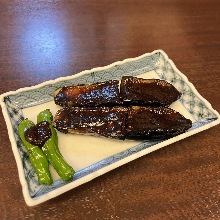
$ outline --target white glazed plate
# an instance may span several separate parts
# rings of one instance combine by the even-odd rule
[[[174,64],[162,50],[158,50],[138,57],[114,63],[108,66],[84,71],[75,75],[46,82],[32,87],[19,89],[19,90],[6,93],[0,96],[0,100],[4,117],[6,121],[9,136],[18,168],[20,181],[22,186],[24,198],[27,205],[32,206],[36,205],[48,200],[91,180],[109,171],[137,158],[194,134],[202,131],[220,123],[220,116],[205,99],[201,97],[194,87],[182,73],[178,70]],[[120,80],[123,75],[130,75],[145,78],[156,78],[165,80],[173,84],[182,94],[181,98],[170,106],[172,108],[178,111],[186,117],[192,120],[193,124],[192,128],[183,134],[177,136],[166,140],[148,141],[115,140],[106,138],[72,134],[63,134],[58,131],[59,147],[61,152],[68,163],[73,167],[76,172],[72,181],[66,182],[60,179],[51,166],[50,168],[54,182],[51,186],[39,185],[37,181],[37,177],[31,165],[26,151],[19,138],[17,130],[18,125],[24,118],[28,118],[36,123],[36,117],[39,112],[45,109],[50,109],[53,114],[60,108],[53,101],[53,92],[58,88],[64,86],[82,84],[88,84],[102,81],[113,80]]]

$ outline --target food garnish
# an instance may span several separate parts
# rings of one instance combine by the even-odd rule
[[[18,128],[18,132],[22,142],[24,146],[27,151],[31,164],[33,167],[37,175],[39,184],[42,184],[51,185],[53,181],[49,169],[49,164],[48,160],[46,156],[40,147],[33,145],[25,139],[25,132],[29,129],[35,126],[35,124],[31,121],[27,119],[25,119],[19,124]]]
[[[47,158],[58,174],[62,179],[66,181],[71,179],[73,176],[75,172],[71,166],[65,161],[58,147],[58,138],[57,133],[53,126],[52,127],[53,116],[51,112],[47,109],[39,113],[37,117],[37,121],[38,123],[43,122],[47,122],[49,123],[49,127],[51,131],[51,136],[45,143],[42,148],[42,149],[45,154]]]
[[[56,171],[61,178],[66,181],[70,180],[73,176],[75,172],[71,166],[65,161],[58,147],[58,138],[56,130],[52,126],[53,117],[51,111],[47,109],[37,114],[37,122],[36,126],[31,120],[26,119],[21,122],[18,127],[18,132],[23,144],[26,149],[30,159],[30,161],[36,173],[40,184],[44,184],[51,185],[53,181],[51,175],[49,168],[49,162],[53,166]]]

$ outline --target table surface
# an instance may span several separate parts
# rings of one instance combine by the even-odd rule
[[[184,73],[197,89],[200,94],[211,103],[214,109],[220,112],[219,94],[220,90],[220,27],[220,1],[202,0],[184,1],[164,0],[152,1],[148,0],[142,1],[104,1],[100,0],[88,1],[63,1],[59,0],[43,1],[13,1],[1,0],[0,5],[0,93],[35,85],[48,80],[75,74],[84,70],[107,65],[119,60],[138,56],[156,49],[163,49],[174,62],[180,71]],[[214,127],[149,154],[129,163],[44,203],[33,207],[28,207],[24,201],[18,175],[16,163],[12,152],[5,122],[2,113],[0,113],[0,138],[1,142],[0,149],[0,203],[1,219],[77,219],[186,219],[220,219],[220,170],[220,126]]]

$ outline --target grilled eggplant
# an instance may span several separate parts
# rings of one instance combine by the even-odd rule
[[[164,80],[154,79],[145,79],[129,76],[123,76],[121,82],[120,87],[120,91],[122,99],[124,102],[124,104],[137,105],[161,106],[167,107],[168,106],[175,101],[180,98],[181,94],[180,93],[173,85],[169,83]]]
[[[55,104],[65,107],[86,107],[107,106],[111,106],[121,104],[120,96],[119,91],[119,81],[115,80],[111,80],[113,81],[102,82],[93,84],[86,85],[68,86],[57,89],[54,93],[54,98]]]
[[[65,133],[69,132],[74,133],[95,135],[114,138],[123,139],[127,138],[132,139],[162,139],[172,137],[182,133],[189,129],[192,125],[191,120],[187,119],[178,112],[172,109],[164,107],[155,107],[133,106],[128,108],[124,107],[96,107],[82,108],[76,107],[59,109],[54,118],[54,126],[60,131]]]
[[[86,85],[68,86],[57,89],[54,93],[54,100],[56,104],[65,107],[86,107],[109,106],[114,106],[123,104],[128,105],[139,105],[158,106],[162,106],[166,107],[175,101],[180,98],[181,94],[173,85],[169,83],[164,80],[154,79],[145,79],[129,76],[123,76],[119,87],[119,81],[113,80]]]
[[[127,114],[127,108],[123,107],[91,107],[85,108],[73,107],[71,108],[65,108],[58,110],[54,118],[54,126],[60,131],[65,133],[69,132],[71,133],[90,134],[94,135],[95,134],[99,136],[109,137],[121,139],[124,139],[125,135],[125,126]]]
[[[130,76],[123,76],[120,85],[118,80],[98,83],[87,85],[69,86],[61,88],[55,91],[54,96],[55,103],[64,107],[57,112],[54,119],[54,126],[60,131],[65,133],[70,132],[74,133],[89,134],[122,139],[126,138],[139,139],[149,139],[168,138],[182,133],[189,129],[192,125],[191,121],[183,116],[179,113],[167,107],[173,102],[177,100],[181,95],[175,87],[164,80],[154,79],[143,79]]]
[[[182,133],[189,129],[192,125],[191,120],[187,119],[178,112],[172,109],[163,107],[153,107],[137,106],[133,106],[129,108],[127,121],[126,136],[127,138],[138,139],[162,139],[172,137]]]

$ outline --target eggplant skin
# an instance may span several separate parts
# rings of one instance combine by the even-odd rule
[[[54,118],[54,125],[56,129],[62,132],[66,133],[71,132],[69,133],[86,134],[95,135],[114,138],[121,139],[125,139],[125,129],[127,113],[127,108],[123,107],[85,107],[87,108],[79,107],[74,107],[70,108],[64,108],[57,111]]]
[[[68,86],[63,87],[58,89],[54,92],[54,98],[55,104],[59,105],[63,107],[94,107],[103,106],[134,105],[160,106],[167,107],[175,101],[180,98],[181,94],[173,85],[169,83],[164,80],[154,79],[144,79],[131,76],[123,76],[119,87],[119,80],[113,80],[86,85]]]
[[[187,119],[178,112],[172,109],[164,107],[153,107],[137,106],[125,107],[120,106],[116,107],[80,107],[64,108],[57,111],[54,118],[54,125],[56,129],[64,133],[72,133],[93,135],[121,139],[143,139],[147,140],[154,139],[163,139],[175,136],[185,132],[192,126],[191,120]]]
[[[145,79],[129,76],[123,76],[120,85],[118,80],[113,80],[86,85],[68,86],[57,89],[54,93],[54,100],[56,104],[65,108],[58,110],[54,118],[54,126],[58,130],[65,133],[69,132],[73,133],[94,135],[122,139],[163,139],[175,136],[185,132],[192,126],[191,120],[187,119],[178,112],[168,107],[172,103],[180,98],[181,94],[173,85],[164,80],[154,79]]]
[[[133,139],[163,139],[172,137],[183,133],[189,129],[192,125],[192,121],[186,118],[178,112],[172,109],[163,107],[153,107],[137,106],[133,106],[129,108],[127,122],[126,134],[126,138]]]
[[[157,107],[160,106],[167,107],[175,101],[179,99],[181,97],[181,93],[171,84],[164,80],[154,79],[144,79],[131,76],[123,76],[121,81],[120,88],[121,97],[124,102],[124,104],[135,105],[142,105],[153,106]]]
[[[83,107],[110,106],[117,105],[121,104],[121,101],[119,91],[119,81],[115,80],[109,80],[111,81],[102,82],[86,85],[69,86],[63,87],[59,89],[54,92],[54,98],[55,104],[65,107]]]

